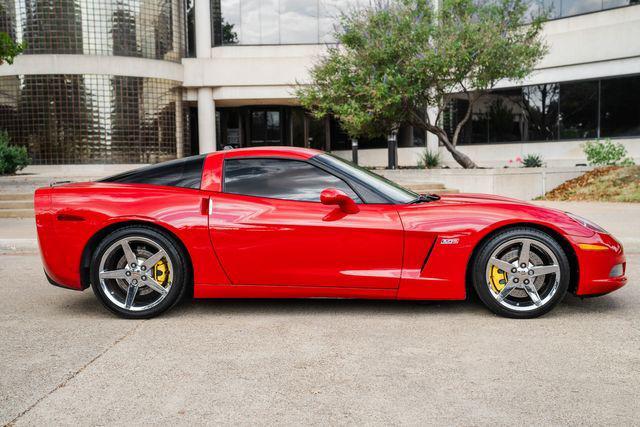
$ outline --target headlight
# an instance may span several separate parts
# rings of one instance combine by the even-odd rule
[[[567,215],[575,221],[587,228],[597,232],[604,233],[608,234],[608,232],[598,225],[591,221],[582,217],[569,212],[565,212]]]

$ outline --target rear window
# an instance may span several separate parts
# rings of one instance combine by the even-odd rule
[[[127,183],[136,184],[145,184],[177,187],[199,189],[200,187],[205,155],[195,156],[161,163],[126,172],[99,180],[99,182]]]

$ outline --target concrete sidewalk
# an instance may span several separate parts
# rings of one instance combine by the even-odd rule
[[[0,254],[23,253],[34,253],[38,251],[35,220],[34,218],[2,218],[0,221]]]
[[[640,204],[626,203],[563,202],[538,201],[533,203],[575,213],[593,221],[605,228],[624,244],[626,253],[640,253]],[[33,218],[20,219],[12,218],[0,219],[0,254],[23,253],[34,253],[38,251],[35,222]]]

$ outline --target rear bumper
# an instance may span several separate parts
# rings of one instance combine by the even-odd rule
[[[54,286],[65,289],[75,290],[77,291],[81,291],[84,289],[80,289],[73,287],[66,286],[55,281],[50,277],[46,270],[44,270],[45,275],[49,283]]]
[[[595,296],[607,294],[622,287],[627,283],[626,270],[626,258],[624,254],[622,245],[614,238],[607,234],[597,233],[589,238],[580,238],[573,242],[578,260],[579,268],[579,278],[576,295],[583,296]]]

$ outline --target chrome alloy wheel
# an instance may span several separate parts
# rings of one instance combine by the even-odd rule
[[[170,258],[165,250],[153,240],[145,237],[130,236],[118,240],[108,247],[101,257],[98,274],[100,285],[105,296],[118,307],[132,311],[144,311],[156,306],[166,297],[173,283],[173,266]]]
[[[492,252],[486,267],[486,282],[491,294],[499,304],[509,309],[517,311],[532,311],[547,304],[555,295],[559,287],[561,276],[558,259],[552,250],[545,244],[537,240],[526,238],[516,238],[507,241],[499,246]]]

